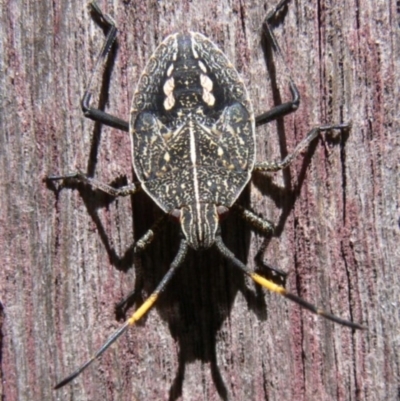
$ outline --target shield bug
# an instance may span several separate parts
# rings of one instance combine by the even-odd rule
[[[296,86],[291,77],[289,82],[292,100],[255,117],[250,99],[244,84],[233,66],[215,44],[200,33],[192,32],[182,32],[168,36],[157,48],[144,69],[133,97],[129,123],[90,106],[91,84],[87,88],[82,101],[82,108],[86,117],[128,132],[131,138],[133,166],[139,182],[120,188],[114,188],[93,179],[80,172],[59,176],[50,176],[49,180],[76,180],[114,196],[124,196],[133,194],[141,189],[168,215],[173,216],[179,223],[183,234],[178,251],[167,273],[150,296],[92,357],[69,376],[55,386],[59,388],[72,380],[97,358],[130,326],[134,325],[155,303],[176,271],[183,263],[189,247],[196,249],[215,247],[233,265],[241,270],[258,284],[295,302],[312,312],[338,323],[354,329],[362,329],[361,325],[340,318],[316,307],[271,281],[253,272],[226,247],[221,237],[219,220],[228,210],[233,209],[247,222],[258,230],[268,233],[273,231],[273,225],[250,211],[234,204],[251,178],[253,171],[272,172],[283,169],[322,132],[335,129],[344,130],[350,127],[346,124],[328,125],[312,129],[308,134],[286,158],[277,162],[255,162],[255,135],[256,127],[295,111],[299,105],[300,97]],[[106,39],[93,72],[93,76],[106,57],[116,37],[117,29],[112,19],[101,11],[96,3],[92,3],[93,10],[109,29]],[[283,0],[266,18],[263,25],[263,32],[279,57],[284,60],[270,25],[272,19],[289,1]],[[135,251],[144,250],[154,238],[156,231],[162,222],[158,221],[136,244]]]

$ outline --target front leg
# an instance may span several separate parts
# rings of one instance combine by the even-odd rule
[[[128,132],[129,130],[129,126],[128,122],[107,113],[90,105],[91,95],[92,97],[91,90],[92,82],[96,74],[105,61],[117,36],[117,28],[113,19],[108,14],[104,14],[95,1],[90,3],[93,12],[101,22],[108,30],[104,43],[97,60],[81,102],[82,111],[84,112],[85,117],[89,118],[95,121],[101,122],[102,124]]]
[[[263,23],[263,34],[265,39],[267,40],[275,54],[279,57],[284,70],[284,74],[289,78],[289,88],[291,93],[292,99],[289,101],[278,105],[256,117],[256,126],[260,126],[294,112],[298,109],[300,102],[300,95],[297,87],[293,80],[289,69],[286,63],[279,45],[273,31],[273,26],[277,18],[291,0],[281,0],[275,8],[268,14]]]

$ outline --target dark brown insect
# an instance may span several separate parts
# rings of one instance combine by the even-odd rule
[[[116,189],[86,176],[81,172],[60,176],[51,176],[50,180],[72,179],[86,183],[113,196],[124,196],[133,194],[142,188],[164,212],[178,220],[183,234],[178,252],[165,276],[150,296],[92,357],[73,373],[55,386],[59,388],[72,380],[107,349],[127,328],[139,320],[154,304],[175,272],[183,263],[189,247],[197,249],[215,246],[224,257],[263,287],[294,301],[312,312],[338,323],[356,329],[362,329],[361,325],[342,319],[314,306],[269,280],[249,270],[223,243],[220,232],[220,217],[232,208],[252,226],[266,233],[273,231],[273,225],[250,211],[237,206],[235,202],[251,178],[253,171],[271,172],[283,169],[323,131],[350,128],[347,124],[330,125],[314,128],[289,156],[278,162],[255,162],[255,135],[256,125],[261,125],[297,110],[300,98],[296,85],[290,79],[290,89],[293,97],[291,101],[278,106],[257,117],[254,116],[253,108],[245,87],[238,73],[222,52],[208,39],[200,33],[182,32],[167,37],[158,47],[143,71],[133,98],[129,123],[90,106],[90,84],[81,102],[85,116],[102,123],[129,132],[131,137],[133,166],[139,183]],[[110,28],[93,74],[107,55],[116,36],[117,30],[111,18],[103,13],[96,4],[92,3],[93,9]],[[263,26],[265,35],[271,42],[278,56],[282,56],[269,22],[286,4],[288,0],[283,0],[266,18]],[[136,244],[136,251],[143,250],[151,243],[161,222],[159,220]]]

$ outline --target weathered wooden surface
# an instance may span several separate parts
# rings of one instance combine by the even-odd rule
[[[286,287],[340,315],[368,325],[368,331],[358,333],[315,317],[276,295],[265,294],[219,258],[215,251],[190,256],[154,310],[73,383],[55,393],[51,387],[91,354],[119,324],[113,305],[136,287],[139,301],[154,288],[174,255],[178,230],[169,224],[149,251],[139,259],[131,257],[130,246],[159,214],[156,207],[144,196],[114,200],[81,187],[53,192],[42,179],[49,173],[67,172],[79,167],[105,182],[132,178],[128,135],[84,120],[79,102],[103,39],[102,30],[92,21],[85,1],[3,0],[0,4],[0,155],[1,164],[0,287],[1,393],[3,401],[68,399],[73,400],[399,400],[400,382],[400,319],[399,312],[400,246],[399,147],[400,17],[395,1],[293,1],[276,32],[303,99],[298,113],[259,130],[258,158],[279,158],[294,147],[313,125],[351,120],[354,126],[348,137],[320,141],[287,171],[270,177],[258,176],[247,195],[252,208],[278,224],[276,236],[267,240],[232,219],[225,228],[228,246],[254,269],[257,250],[264,245],[263,259],[290,273]],[[286,81],[268,77],[260,44],[262,19],[276,2],[210,0],[212,1],[121,1],[99,3],[116,19],[120,31],[114,64],[102,81],[103,105],[114,114],[127,119],[133,89],[144,64],[162,38],[182,28],[204,32],[224,50],[245,79],[257,112],[267,111],[280,97],[288,98]],[[278,81],[280,92],[272,92]]]

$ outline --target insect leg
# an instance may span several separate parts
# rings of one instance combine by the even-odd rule
[[[155,222],[149,230],[147,230],[145,234],[136,242],[134,250],[135,254],[136,254],[145,250],[152,242],[157,234],[165,224],[168,215],[166,214],[165,214]]]
[[[90,103],[91,95],[91,88],[93,79],[99,68],[104,62],[116,38],[117,32],[117,28],[115,23],[109,15],[103,13],[95,1],[89,4],[91,5],[93,11],[105,26],[109,29],[102,48],[100,52],[88,84],[81,102],[81,106],[85,116],[95,121],[101,122],[103,124],[125,131],[129,131],[129,123],[121,119],[96,108],[91,107]]]
[[[87,185],[96,190],[99,190],[110,195],[114,197],[123,196],[127,196],[135,193],[140,190],[140,184],[136,183],[133,183],[119,188],[115,188],[94,179],[79,171],[78,172],[70,173],[65,175],[57,176],[48,176],[46,179],[50,181],[69,180],[73,182],[81,182]]]
[[[239,205],[235,204],[230,209],[241,218],[254,229],[266,235],[273,234],[274,230],[274,226],[273,223],[259,216],[253,212]],[[262,254],[265,249],[262,249],[257,253],[256,258],[257,263],[267,268],[274,280],[275,281],[278,276],[281,283],[285,283],[286,279],[287,273],[277,268],[266,263],[262,259]]]
[[[180,247],[168,271],[156,288],[143,304],[139,307],[125,323],[111,335],[101,347],[95,352],[93,356],[84,363],[70,375],[55,385],[55,389],[59,389],[74,379],[88,367],[92,362],[103,354],[107,349],[113,343],[125,332],[127,328],[134,325],[138,321],[152,308],[162,292],[163,292],[166,286],[173,276],[176,271],[182,264],[186,256],[188,248],[188,245],[185,239],[182,239],[180,243]]]
[[[262,114],[256,117],[256,125],[259,126],[296,111],[300,103],[300,94],[292,78],[288,67],[287,66],[278,43],[272,29],[272,25],[273,21],[282,10],[286,7],[290,0],[281,0],[275,8],[268,14],[263,23],[263,33],[265,37],[269,42],[271,44],[272,48],[281,60],[283,67],[284,65],[285,72],[289,79],[289,86],[292,97],[291,101],[281,104]]]
[[[168,215],[164,214],[163,216],[156,220],[152,227],[145,232],[142,236],[134,245],[133,249],[133,253],[136,255],[140,253],[146,249],[150,245],[161,230],[165,225]],[[134,289],[115,305],[115,309],[120,312],[136,294],[138,289]]]
[[[327,319],[342,325],[355,329],[364,329],[365,327],[357,323],[343,319],[315,306],[296,295],[289,292],[283,287],[251,271],[248,267],[235,257],[235,256],[225,245],[222,240],[221,236],[216,236],[215,243],[221,254],[233,264],[257,283],[268,290],[279,294],[291,300],[315,314],[322,316]]]
[[[239,205],[235,204],[230,208],[249,225],[250,225],[255,229],[265,234],[269,234],[273,233],[274,229],[273,224],[269,221],[264,219],[253,212]]]
[[[270,162],[266,161],[255,164],[254,171],[267,172],[273,172],[281,170],[285,168],[290,165],[295,158],[304,150],[308,147],[313,140],[318,137],[321,132],[328,131],[336,129],[341,130],[349,130],[352,125],[343,123],[342,124],[321,126],[312,129],[307,135],[296,147],[292,153],[286,156],[283,160]]]

